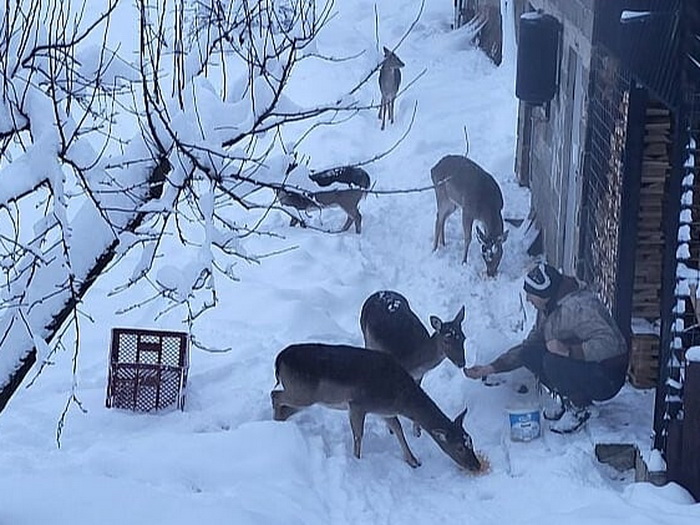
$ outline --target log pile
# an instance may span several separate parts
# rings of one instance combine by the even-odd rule
[[[665,185],[671,169],[670,147],[671,143],[671,115],[669,110],[661,105],[650,102],[646,112],[646,119],[640,189],[632,315],[652,322],[660,317],[662,262],[665,241],[663,231],[663,205]],[[650,388],[656,386],[658,374],[659,346],[659,337],[654,334],[632,334],[629,374],[630,383],[639,388]]]
[[[633,316],[653,321],[660,317],[660,308],[662,265],[662,258],[664,250],[663,219],[663,199],[666,180],[671,168],[670,150],[671,118],[670,111],[666,108],[650,105],[647,109],[647,119],[645,127],[644,146],[641,177],[634,284],[633,305]]]
[[[656,387],[658,374],[659,350],[660,346],[658,334],[633,334],[631,343],[630,364],[629,362],[628,376],[630,383],[637,388],[651,388]]]

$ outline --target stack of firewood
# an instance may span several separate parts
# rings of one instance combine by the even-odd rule
[[[662,273],[662,258],[664,250],[663,219],[662,215],[665,185],[671,166],[670,153],[671,115],[668,109],[650,104],[646,111],[647,116],[645,130],[638,219],[633,305],[633,315],[651,320],[659,319]]]
[[[650,102],[646,110],[646,118],[640,189],[633,301],[633,316],[646,319],[653,322],[660,317],[661,284],[662,280],[662,261],[664,250],[663,217],[663,201],[666,181],[671,169],[670,147],[671,143],[671,115],[668,109],[657,103]],[[632,334],[629,374],[630,382],[640,388],[648,388],[656,386],[658,371],[659,349],[659,336],[654,334]]]

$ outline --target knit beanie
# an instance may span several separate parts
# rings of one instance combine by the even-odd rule
[[[553,267],[545,263],[541,263],[531,269],[525,277],[523,288],[529,294],[548,299],[552,297],[557,291],[562,280],[562,274]]]

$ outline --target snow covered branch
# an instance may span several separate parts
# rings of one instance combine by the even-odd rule
[[[87,290],[104,271],[127,254],[137,255],[130,278],[114,292],[140,285],[167,309],[184,306],[184,321],[190,326],[205,311],[216,306],[216,276],[236,279],[235,261],[259,261],[245,249],[243,239],[251,235],[274,235],[263,227],[266,211],[275,206],[275,190],[287,184],[286,173],[293,156],[282,137],[301,138],[319,115],[331,115],[331,121],[364,109],[351,95],[358,85],[350,86],[336,99],[311,107],[299,106],[285,94],[300,62],[319,57],[314,40],[333,14],[333,1],[318,4],[313,0],[152,0],[96,2],[21,0],[0,6],[0,384],[0,412],[36,361],[44,362],[69,323],[77,335],[81,318],[78,308]],[[163,261],[159,254],[174,242],[192,254],[181,261]],[[249,197],[255,192],[257,203],[250,206]]]

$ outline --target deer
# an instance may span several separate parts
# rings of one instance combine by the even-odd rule
[[[440,318],[434,315],[429,316],[430,324],[435,331],[431,336],[420,320],[412,310],[406,297],[396,291],[388,290],[381,290],[370,295],[363,304],[360,316],[360,325],[366,348],[376,350],[390,354],[405,368],[419,385],[425,373],[433,369],[447,357],[458,369],[466,366],[463,346],[465,338],[461,325],[465,316],[465,307],[462,306],[452,321],[443,322]]]
[[[412,310],[406,297],[396,291],[382,290],[374,293],[367,298],[363,304],[360,316],[360,326],[364,340],[365,348],[382,352],[392,355],[420,386],[425,373],[433,369],[446,358],[461,370],[465,365],[464,344],[465,336],[461,326],[465,316],[465,307],[462,306],[452,321],[443,322],[440,318],[434,315],[430,316],[430,325],[435,331],[431,336],[420,320]],[[420,426],[413,425],[415,435],[420,435]]]
[[[458,465],[471,471],[480,471],[481,464],[475,453],[471,436],[462,428],[467,406],[454,420],[450,420],[395,359],[390,355],[353,346],[316,343],[304,343],[287,346],[275,358],[276,387],[281,384],[282,390],[271,390],[271,399],[274,421],[284,421],[303,408],[318,404],[348,411],[353,441],[353,455],[360,460],[365,418],[368,413],[382,417],[399,442],[405,462],[415,469],[422,464],[408,446],[398,415],[403,416],[421,425],[441,449]]]
[[[362,215],[359,210],[359,203],[364,198],[366,191],[359,189],[340,189],[312,192],[303,192],[280,188],[276,190],[278,199],[281,205],[292,207],[300,211],[307,212],[335,206],[340,207],[346,214],[346,220],[340,231],[345,232],[354,224],[356,233],[361,234]],[[305,222],[299,217],[291,216],[290,226],[306,226]]]
[[[481,247],[481,255],[486,265],[487,277],[495,277],[503,255],[503,244],[507,239],[509,231],[504,229],[504,223],[502,215],[503,199],[501,190],[495,178],[472,160],[462,155],[449,155],[442,158],[430,171],[435,191],[437,204],[433,251],[437,250],[439,245],[445,245],[444,225],[446,220],[459,206],[462,210],[462,222],[465,247],[463,263],[467,263],[468,252],[472,237],[472,227],[475,220],[482,225],[483,229],[477,225],[476,234]]]
[[[384,130],[387,116],[389,117],[390,123],[394,124],[394,102],[401,83],[401,73],[400,69],[405,66],[398,56],[386,47],[383,47],[384,57],[380,68],[379,79],[379,84],[381,95],[381,99],[378,117],[382,122],[381,129]]]
[[[366,190],[370,185],[370,178],[366,171],[361,168],[353,166],[342,166],[308,174],[309,178],[321,187],[327,187],[333,184],[345,184],[346,187],[317,191],[308,191],[286,187],[276,188],[276,195],[281,205],[294,208],[301,212],[308,212],[336,206],[341,208],[346,213],[346,220],[340,231],[345,232],[354,224],[356,233],[361,234],[362,215],[359,211],[359,204],[366,194]],[[299,217],[291,216],[290,226],[306,226],[305,222]],[[288,169],[288,174],[298,165],[294,163]]]

